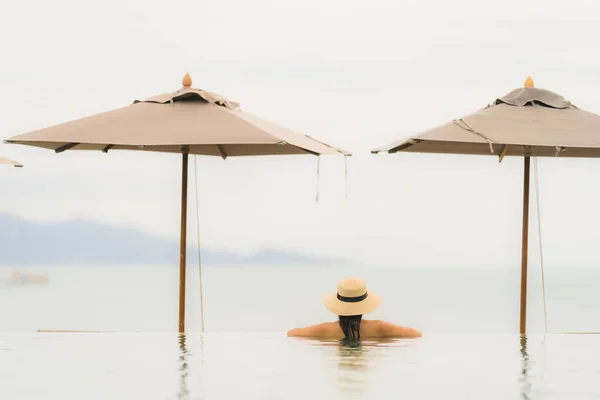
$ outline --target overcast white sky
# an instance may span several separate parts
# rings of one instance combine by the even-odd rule
[[[348,200],[344,195],[344,159],[327,157],[321,161],[321,201],[316,203],[316,159],[310,156],[245,159],[198,159],[202,245],[209,247],[249,252],[266,247],[355,258],[372,265],[518,265],[520,261],[520,233],[522,190],[522,159],[507,159],[499,165],[496,158],[423,155],[369,155],[368,150],[478,109],[520,85],[531,74],[537,86],[557,91],[586,111],[600,112],[600,57],[597,40],[600,35],[600,3],[596,1],[381,1],[171,1],[111,0],[92,2],[38,0],[3,3],[0,15],[0,138],[130,104],[132,100],[179,89],[184,73],[192,74],[194,86],[214,91],[239,102],[246,111],[356,153],[349,161]],[[78,218],[136,227],[161,236],[177,238],[179,230],[180,158],[175,155],[115,151],[111,153],[66,152],[59,155],[47,150],[0,144],[0,154],[25,163],[25,169],[0,169],[0,209],[33,220],[62,220]],[[598,245],[600,160],[539,160],[545,259],[547,265],[599,265]],[[196,240],[193,171],[190,190],[190,241]],[[536,218],[532,220],[532,258],[537,253]],[[535,196],[532,191],[532,214],[535,218]]]

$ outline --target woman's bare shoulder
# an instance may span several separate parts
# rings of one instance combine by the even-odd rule
[[[341,331],[337,322],[326,322],[324,323],[318,324],[302,328],[296,328],[291,330],[287,332],[287,336],[292,337],[307,337],[322,338],[337,337]]]
[[[402,326],[396,324],[381,320],[365,320],[366,324],[365,329],[368,325],[368,330],[372,332],[374,336],[382,337],[395,338],[412,338],[421,337],[422,333],[416,329]]]

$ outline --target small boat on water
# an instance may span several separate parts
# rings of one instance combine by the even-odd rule
[[[39,274],[25,273],[18,271],[13,270],[10,277],[9,284],[17,285],[40,284],[49,284],[49,279],[48,274]]]

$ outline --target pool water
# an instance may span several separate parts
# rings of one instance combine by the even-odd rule
[[[355,343],[288,338],[282,334],[193,334],[183,335],[160,333],[5,333],[0,335],[0,399],[315,399],[582,399],[600,399],[600,335],[557,335],[522,337],[511,335],[434,335],[411,340],[366,341]]]
[[[0,400],[43,399],[71,400],[90,399],[128,400],[133,399],[311,399],[600,399],[600,335],[561,334],[567,332],[600,331],[600,318],[598,313],[600,269],[559,268],[546,270],[547,322],[549,335],[543,336],[546,328],[538,270],[531,269],[528,314],[528,337],[518,336],[520,272],[515,269],[417,268],[413,269],[389,268],[214,267],[203,270],[205,334],[201,333],[198,271],[190,268],[188,277],[187,336],[175,334],[177,323],[178,266],[33,266],[18,268],[23,272],[48,274],[48,285],[6,285],[0,288]],[[321,303],[321,295],[334,290],[338,280],[349,275],[364,277],[369,290],[383,296],[382,306],[367,318],[388,320],[422,330],[425,337],[413,340],[364,341],[359,344],[286,338],[286,329],[335,319]],[[100,330],[108,333],[44,333],[36,330]],[[8,279],[13,268],[0,268],[0,279]]]

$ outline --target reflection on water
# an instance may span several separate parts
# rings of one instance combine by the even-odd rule
[[[521,375],[519,380],[521,387],[521,397],[525,400],[531,400],[531,394],[532,384],[529,376],[530,370],[529,355],[527,351],[527,340],[528,340],[526,335],[521,335],[520,338],[521,369]]]
[[[189,353],[188,352],[186,344],[186,334],[179,334],[178,339],[179,347],[180,351],[179,358],[179,370],[180,376],[178,398],[181,399],[189,399],[189,391],[187,383],[188,373],[189,375],[187,357]]]
[[[327,370],[333,375],[332,380],[337,383],[337,390],[345,395],[368,395],[373,389],[373,381],[383,372],[378,369],[383,360],[393,355],[400,348],[410,348],[418,341],[413,339],[406,339],[386,338],[362,340],[352,340],[344,339],[340,340],[305,338],[294,338],[295,341],[305,342],[308,346],[327,349],[324,354],[327,361]]]
[[[198,392],[203,393],[204,373],[204,335],[197,336],[183,333],[177,336],[179,351],[178,364],[179,382],[179,386],[177,394],[177,398],[181,400],[196,398],[200,399],[205,397],[198,397]],[[190,351],[190,347],[195,349],[198,351]],[[194,396],[189,396],[192,391]],[[190,383],[192,387],[190,390]]]
[[[368,368],[368,362],[367,362],[369,350],[358,340],[344,340],[338,343],[337,359],[338,361],[338,382],[340,386],[340,390],[344,392],[363,393],[367,382],[364,375]]]

